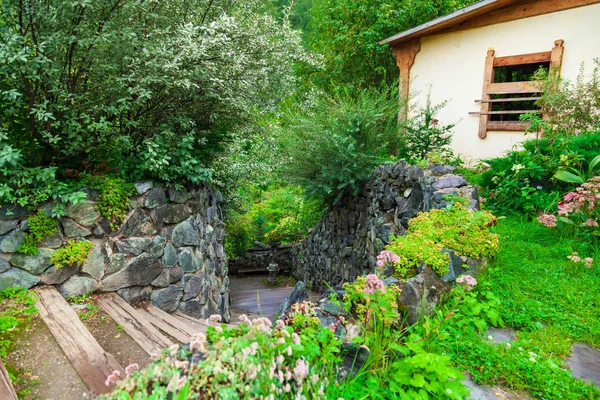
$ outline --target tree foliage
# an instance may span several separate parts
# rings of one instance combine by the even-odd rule
[[[232,126],[244,121],[255,107],[270,109],[294,87],[291,65],[296,62],[310,61],[300,44],[301,38],[284,17],[278,20],[262,12],[262,2],[258,0],[229,1],[195,0],[44,0],[5,0],[0,6],[0,129],[4,130],[3,157],[21,168],[59,167],[59,174],[66,169],[90,169],[119,170],[131,178],[150,177],[173,183],[182,179],[195,182],[211,178],[211,171],[206,164],[227,138]]]
[[[453,11],[459,8],[475,2],[475,0],[372,0],[366,1],[344,0],[313,0],[307,41],[311,50],[325,57],[325,67],[320,70],[307,71],[311,79],[321,85],[349,84],[353,86],[364,86],[379,85],[382,81],[391,84],[396,80],[398,75],[397,68],[388,46],[381,46],[377,42],[392,35]]]

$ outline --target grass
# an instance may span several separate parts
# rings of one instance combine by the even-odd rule
[[[506,325],[517,331],[516,341],[511,344],[495,344],[487,339],[484,332],[476,327],[465,317],[458,316],[452,319],[444,329],[447,339],[432,343],[433,349],[452,358],[462,369],[469,372],[477,383],[502,386],[512,390],[526,392],[535,398],[554,399],[600,399],[600,390],[573,377],[566,365],[572,342],[584,342],[600,348],[600,314],[597,309],[600,302],[600,293],[597,289],[600,283],[600,251],[587,243],[583,245],[574,238],[572,233],[544,227],[536,221],[513,217],[500,220],[497,231],[501,236],[501,246],[498,254],[479,278],[478,295],[483,300],[489,294],[498,299],[497,308]],[[581,263],[576,264],[565,258],[583,247],[589,248],[584,256],[596,259],[591,269]]]

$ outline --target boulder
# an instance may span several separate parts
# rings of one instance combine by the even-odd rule
[[[198,275],[193,276],[186,282],[184,290],[184,295],[183,300],[186,301],[194,298],[198,296],[202,288],[205,277]]]
[[[13,287],[18,286],[28,289],[34,286],[40,282],[40,278],[25,271],[17,268],[13,268],[1,274],[0,275],[0,291],[1,291],[9,287]]]
[[[176,266],[172,268],[167,268],[163,269],[158,277],[153,281],[152,281],[151,285],[157,287],[167,287],[171,284],[179,282],[182,278],[184,274],[183,268],[179,266]]]
[[[11,232],[2,238],[0,240],[0,252],[13,253],[17,251],[17,249],[24,239],[24,232],[18,229]]]
[[[58,290],[64,298],[80,296],[94,291],[99,288],[99,283],[94,279],[88,277],[80,276],[73,276],[61,285],[60,285]]]
[[[174,266],[178,261],[178,256],[177,251],[170,242],[165,247],[163,253],[162,259],[162,263],[164,268],[169,268]]]
[[[128,219],[123,228],[123,235],[127,237],[133,237],[148,236],[157,233],[157,231],[152,222],[149,212],[142,209],[136,209],[129,219]]]
[[[180,300],[183,294],[183,290],[181,287],[172,285],[164,289],[158,289],[153,291],[150,298],[152,304],[166,312],[172,312],[176,310],[178,306]]]
[[[173,230],[172,235],[172,241],[173,245],[177,247],[188,246],[198,246],[200,243],[200,238],[199,234],[197,230],[189,220],[179,223]]]
[[[449,249],[443,249],[441,253],[448,253],[450,259],[448,267],[448,272],[441,278],[447,282],[453,282],[462,274],[463,270],[462,266],[463,264],[462,259],[453,251]]]
[[[142,195],[144,194],[153,187],[153,183],[149,181],[144,181],[146,182],[138,182],[134,183],[135,186],[138,193],[138,194]]]
[[[408,313],[407,322],[412,325],[418,322],[423,311],[427,315],[431,314],[444,295],[449,292],[451,288],[449,284],[443,280],[427,265],[418,275],[412,278],[408,279],[401,289],[401,293],[399,296],[400,308]]]
[[[190,214],[187,208],[184,204],[167,204],[164,211],[163,222],[166,224],[173,224],[178,223],[184,220],[190,216]]]
[[[132,238],[125,239],[121,241],[114,241],[119,253],[128,253],[137,256],[146,251],[153,239],[148,238],[130,237]]]
[[[96,221],[100,218],[100,213],[97,208],[95,202],[85,201],[81,201],[74,205],[70,205],[67,207],[67,211],[66,215],[76,221],[81,225],[86,227],[90,227],[94,225]]]
[[[100,280],[104,275],[104,269],[105,261],[101,251],[99,247],[94,246],[91,252],[86,260],[83,264],[80,271],[86,273],[92,277],[96,280]]]
[[[142,253],[142,254],[132,259],[119,271],[103,279],[102,284],[102,291],[115,291],[119,289],[131,286],[145,286],[150,284],[160,273],[162,268],[159,261],[147,253]]]
[[[61,218],[61,223],[65,236],[70,237],[86,237],[92,234],[91,230],[84,227],[75,222],[73,219],[64,217],[65,218]]]
[[[41,281],[42,284],[51,285],[60,284],[64,282],[79,271],[80,265],[73,265],[59,268],[55,266],[51,266],[42,276]]]
[[[166,203],[166,195],[164,189],[160,187],[154,187],[148,191],[145,202],[145,207],[151,209],[156,208]]]
[[[51,258],[54,251],[50,249],[39,248],[37,255],[27,255],[19,253],[15,253],[10,257],[9,261],[12,265],[36,275],[39,275],[51,265]]]
[[[60,230],[57,230],[54,234],[49,237],[45,238],[39,245],[39,247],[54,249],[58,249],[62,244],[64,238]]]
[[[451,175],[446,175],[439,179],[437,182],[433,183],[432,187],[436,189],[456,188],[468,185],[468,183],[462,176],[449,174]]]
[[[3,235],[7,233],[16,228],[20,220],[16,219],[0,219],[0,235]]]
[[[342,380],[355,376],[356,374],[368,359],[370,355],[369,349],[365,346],[361,346],[355,343],[345,343],[342,344],[340,353],[343,360],[341,365],[339,368],[339,375]]]

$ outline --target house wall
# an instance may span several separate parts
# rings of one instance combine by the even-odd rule
[[[410,73],[411,114],[425,103],[426,96],[430,91],[432,103],[437,104],[448,99],[448,104],[437,116],[443,124],[456,123],[452,145],[453,149],[468,161],[499,156],[526,138],[522,132],[504,132],[488,131],[487,139],[478,138],[479,115],[469,115],[469,111],[479,111],[480,107],[474,100],[481,98],[486,54],[488,49],[494,49],[498,57],[546,51],[551,51],[556,39],[563,39],[565,48],[561,76],[574,81],[579,72],[581,63],[585,62],[586,72],[591,73],[595,58],[600,58],[600,3],[587,6],[469,30],[441,34],[421,39],[421,50],[417,55]]]

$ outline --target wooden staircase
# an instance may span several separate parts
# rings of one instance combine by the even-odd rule
[[[110,392],[111,388],[105,385],[106,378],[115,370],[120,372],[121,378],[125,376],[123,368],[110,353],[105,352],[94,337],[80,320],[77,314],[70,305],[53,286],[43,286],[35,289],[38,299],[35,305],[44,321],[59,345],[90,392],[95,395]],[[193,334],[206,331],[208,326],[221,324],[210,324],[205,321],[196,319],[179,312],[169,314],[150,304],[146,304],[137,309],[134,308],[114,293],[99,296],[97,304],[146,352],[152,356],[157,356],[164,349],[172,346],[177,343],[187,343]],[[2,375],[3,367],[0,360],[0,400],[17,400],[16,394],[11,398],[9,375]]]

